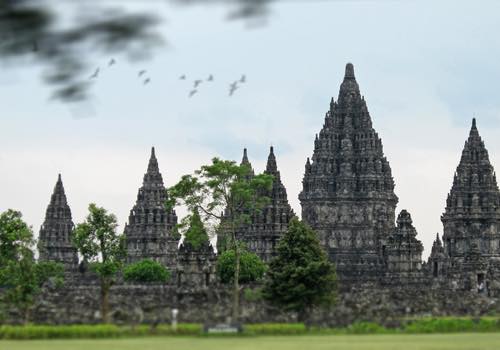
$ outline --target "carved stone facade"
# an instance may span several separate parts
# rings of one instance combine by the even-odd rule
[[[378,281],[385,273],[386,267],[383,255],[384,243],[394,230],[395,212],[398,199],[394,192],[394,183],[389,163],[384,155],[381,140],[373,128],[371,118],[364,98],[361,94],[354,75],[353,65],[349,63],[346,67],[344,79],[341,85],[337,103],[332,99],[322,129],[315,139],[312,160],[307,159],[303,181],[303,189],[299,196],[302,207],[302,217],[318,234],[321,242],[331,258],[336,264],[340,279],[344,281]]]
[[[176,265],[179,237],[175,237],[173,233],[175,225],[177,224],[177,217],[175,211],[167,212],[165,207],[166,197],[166,191],[155,154],[155,150],[153,147],[146,174],[144,176],[142,187],[139,189],[136,203],[130,212],[129,219],[124,231],[126,238],[127,258],[127,262],[131,263],[148,258],[159,262],[171,269],[175,269]]]
[[[178,257],[178,261],[176,273],[176,279],[177,287],[188,287],[198,289],[208,288],[217,283],[216,270],[216,255],[211,244],[207,242],[197,249],[187,242],[183,242],[179,248]]]
[[[38,242],[39,258],[40,261],[49,261],[63,263],[66,269],[74,269],[78,264],[78,256],[77,251],[72,242],[72,237],[74,225],[70,208],[67,202],[64,188],[60,174],[59,174],[51,199],[46,211],[45,219],[40,229]]]

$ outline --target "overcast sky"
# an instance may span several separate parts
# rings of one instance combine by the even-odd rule
[[[175,7],[160,1],[129,1],[127,7],[154,11],[165,19],[163,27],[168,43],[147,61],[129,63],[125,57],[116,56],[117,65],[107,68],[108,57],[90,56],[92,67],[101,66],[101,72],[92,89],[93,97],[88,103],[72,107],[49,99],[50,89],[40,82],[41,68],[35,65],[22,68],[2,65],[0,79],[0,212],[10,208],[21,210],[37,234],[58,175],[61,171],[75,223],[83,221],[89,202],[95,202],[116,214],[122,227],[134,202],[146,168],[151,146],[156,146],[161,171],[168,186],[216,156],[240,161],[243,147],[248,147],[250,160],[257,171],[264,170],[269,146],[274,145],[278,163],[291,205],[297,213],[301,212],[298,200],[306,157],[312,156],[314,136],[320,130],[332,95],[336,99],[346,63],[352,61],[361,91],[367,102],[374,126],[380,136],[395,179],[398,208],[409,210],[428,256],[436,232],[442,232],[441,216],[456,167],[474,115],[494,167],[500,168],[500,63],[500,3],[493,1],[471,2],[449,1],[291,1],[273,5],[266,25],[258,26],[242,21],[226,21],[227,9],[220,6]],[[194,98],[187,98],[193,79],[206,79],[209,74],[214,74],[214,83],[203,82]],[[248,82],[228,98],[228,84],[245,73]],[[144,68],[152,82],[144,86],[136,74]],[[187,75],[187,81],[177,80],[182,73]]]

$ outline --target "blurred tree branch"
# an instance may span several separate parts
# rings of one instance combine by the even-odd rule
[[[155,12],[141,13],[131,13],[119,8],[106,5],[106,1],[62,1],[40,0],[0,0],[0,60],[16,64],[25,64],[31,62],[42,64],[44,81],[51,87],[53,98],[66,102],[82,101],[88,98],[91,85],[88,74],[96,67],[89,67],[89,56],[97,53],[124,54],[134,57],[148,57],[153,49],[163,44],[166,38],[158,32],[160,20]],[[182,5],[207,4],[221,4],[231,8],[227,18],[232,19],[252,18],[267,15],[268,4],[273,0],[166,0],[169,2]],[[60,14],[61,4],[78,12],[78,16],[70,21],[70,25],[62,25],[69,20]]]

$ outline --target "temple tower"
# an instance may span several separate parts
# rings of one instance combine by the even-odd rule
[[[176,273],[177,281],[177,287],[198,288],[207,288],[216,283],[216,267],[217,257],[210,241],[209,236],[197,211],[195,211],[191,216],[188,230],[184,233],[184,239],[179,248],[178,257],[178,261]]]
[[[443,245],[438,233],[437,232],[431,251],[427,264],[428,272],[432,278],[436,279],[440,279],[446,275],[446,262],[447,262],[445,253]]]
[[[295,215],[291,207],[288,202],[286,189],[281,181],[280,171],[278,169],[273,147],[270,147],[270,151],[264,173],[273,176],[273,182],[271,190],[264,193],[270,200],[268,204],[258,213],[252,216],[251,223],[240,231],[240,239],[246,242],[248,249],[256,254],[265,262],[269,263],[276,254],[276,250],[279,240],[287,230],[289,222]]]
[[[421,242],[416,238],[417,232],[413,225],[410,213],[403,209],[398,216],[396,228],[387,240],[384,252],[384,256],[386,260],[388,272],[387,275],[391,280],[399,284],[400,283],[410,282],[416,278],[423,276],[422,269],[422,258],[423,246]]]
[[[376,280],[384,274],[383,251],[387,237],[394,230],[395,210],[398,199],[394,192],[394,183],[389,163],[384,155],[381,140],[373,128],[370,115],[355,78],[353,64],[347,63],[337,102],[332,99],[322,129],[315,139],[312,160],[307,159],[303,181],[303,189],[299,196],[302,207],[302,217],[318,234],[321,242],[336,265],[340,281],[357,281]]]
[[[258,212],[254,213],[250,216],[249,222],[241,225],[238,230],[237,235],[238,240],[245,243],[248,250],[255,253],[265,262],[270,262],[272,258],[276,255],[276,250],[279,240],[288,228],[288,224],[291,219],[295,215],[288,202],[286,189],[281,181],[281,176],[278,169],[273,147],[270,147],[270,151],[264,173],[273,176],[273,181],[271,189],[262,194],[270,198],[269,202]],[[249,177],[250,179],[255,174],[248,159],[247,152],[245,148],[241,165],[248,165],[251,170]],[[224,233],[217,246],[219,252],[224,249]],[[224,214],[229,216],[229,213]]]
[[[144,175],[143,184],[139,189],[136,203],[130,212],[128,224],[125,226],[125,230],[127,253],[127,263],[133,263],[148,258],[155,260],[172,269],[175,269],[179,238],[174,233],[174,228],[177,223],[177,217],[174,210],[169,212],[165,209],[166,191],[155,154],[155,150],[153,146],[146,174]]]
[[[67,269],[75,268],[78,264],[78,256],[76,247],[72,244],[72,237],[74,226],[72,219],[71,211],[67,201],[64,188],[60,174],[59,174],[51,199],[46,211],[45,219],[40,229],[38,245],[40,261],[50,261],[63,263]]]
[[[446,201],[445,211],[441,218],[444,229],[443,237],[445,254],[449,262],[449,276],[459,287],[471,290],[480,289],[484,290],[489,281],[488,276],[492,266],[498,266],[500,259],[500,194],[497,184],[494,170],[489,160],[488,153],[476,127],[476,120],[473,119],[469,136],[465,144],[460,161],[455,173],[452,187]]]

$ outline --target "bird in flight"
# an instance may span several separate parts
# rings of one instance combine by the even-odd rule
[[[116,62],[114,58],[113,58],[109,61],[108,66],[111,66],[115,64]]]
[[[246,81],[246,75],[242,75],[242,76],[239,81],[241,83],[245,83]]]
[[[202,82],[202,80],[195,80],[194,83],[194,88],[196,89]]]
[[[207,81],[211,82],[212,81],[214,80],[213,76],[211,73],[207,79]]]
[[[94,73],[90,76],[90,79],[97,78],[98,74],[99,74],[100,68],[97,68]]]
[[[151,79],[150,78],[146,78],[143,83],[145,85],[149,83],[150,83]]]
[[[236,81],[231,84],[230,83],[229,92],[229,96],[232,96],[234,93],[238,88],[238,81],[237,83]]]
[[[194,89],[190,91],[189,94],[189,98],[193,97],[198,91],[199,90]]]
[[[179,80],[186,80],[186,75],[181,75],[179,78]]]
[[[142,70],[138,72],[138,77],[140,77],[146,73],[146,70]]]

